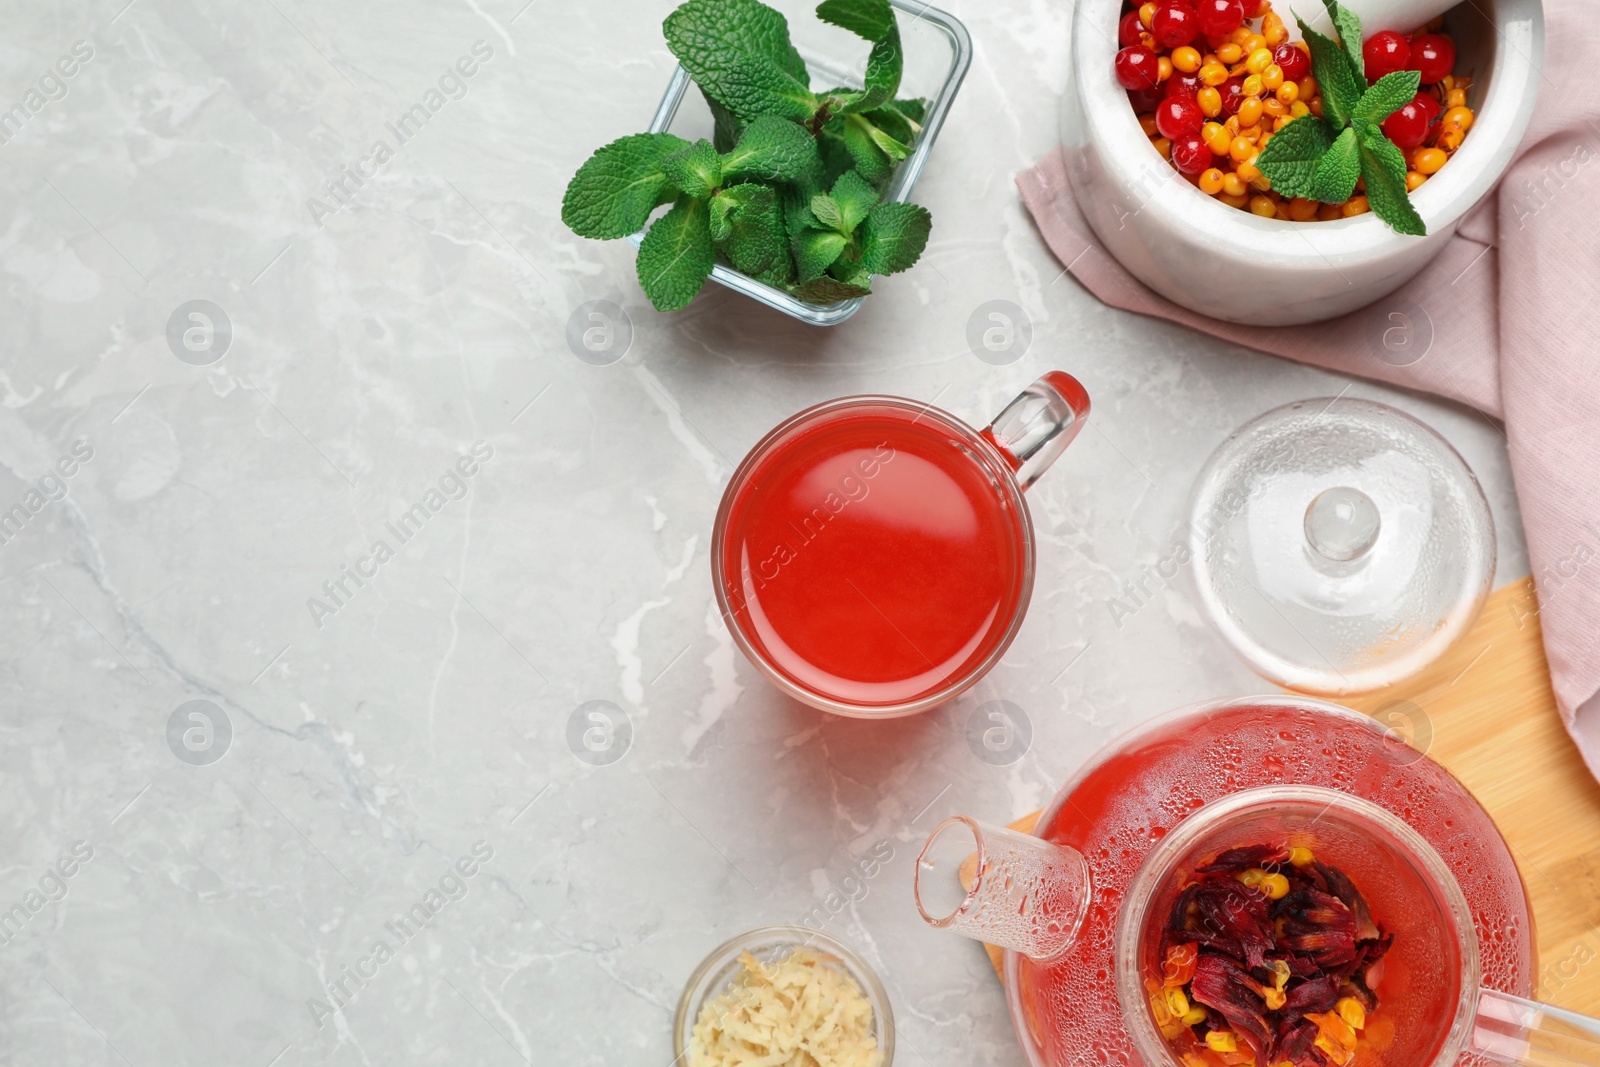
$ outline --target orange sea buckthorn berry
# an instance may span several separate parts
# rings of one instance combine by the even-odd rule
[[[1270,198],[1264,195],[1254,195],[1250,201],[1250,209],[1252,214],[1263,217],[1271,217],[1277,214],[1277,207]]]
[[[1265,116],[1275,119],[1285,116],[1289,108],[1275,96],[1264,99],[1263,106]]]
[[[1142,45],[1152,50],[1156,50],[1158,46],[1153,35],[1149,32],[1140,32],[1140,40]]]
[[[1158,59],[1157,78],[1158,82],[1165,81],[1171,77],[1174,69],[1174,65],[1170,58],[1166,56],[1160,56]]]
[[[1235,195],[1225,192],[1217,196],[1217,200],[1231,207],[1238,208],[1247,208],[1249,199],[1248,196],[1244,194]]]
[[[1231,42],[1220,46],[1217,50],[1216,55],[1218,61],[1231,66],[1239,61],[1242,56],[1242,48],[1237,44]]]
[[[1298,94],[1300,99],[1309,100],[1318,95],[1318,86],[1314,76],[1307,75],[1298,82]]]
[[[1158,132],[1155,117],[1153,113],[1148,113],[1137,117],[1144,134],[1148,137],[1152,137],[1156,136]]]
[[[1261,96],[1265,91],[1260,74],[1251,74],[1244,79],[1240,88],[1243,96]]]
[[[1241,135],[1235,137],[1229,147],[1229,156],[1237,163],[1249,158],[1257,152],[1253,141]]]
[[[1320,204],[1318,210],[1317,215],[1318,221],[1332,221],[1343,217],[1341,206],[1336,204]]]
[[[1273,128],[1274,132],[1280,130],[1294,120],[1290,115],[1284,115],[1273,119]]]
[[[1232,136],[1223,125],[1213,122],[1208,122],[1203,125],[1201,132],[1201,137],[1214,154],[1219,155],[1227,153],[1232,141]]]
[[[1198,186],[1201,190],[1209,195],[1215,195],[1222,191],[1224,184],[1224,175],[1220,169],[1214,167],[1203,171],[1198,180]]]
[[[1262,19],[1261,33],[1269,46],[1274,47],[1285,42],[1288,38],[1287,30],[1283,21],[1276,13],[1269,12]]]
[[[1164,159],[1170,160],[1171,148],[1171,143],[1170,139],[1163,137],[1152,138],[1151,144]]]
[[[1266,44],[1264,36],[1258,33],[1252,32],[1242,43],[1247,53],[1263,48]]]
[[[1253,34],[1247,25],[1242,25],[1229,32],[1226,40],[1244,47]]]
[[[1139,8],[1139,21],[1147,30],[1152,26],[1153,18],[1157,5],[1154,1],[1142,4]]]
[[[1288,212],[1292,221],[1310,221],[1316,217],[1319,205],[1315,200],[1303,198],[1295,198],[1289,202]]]
[[[1220,86],[1229,76],[1227,69],[1220,63],[1203,64],[1198,73],[1199,78],[1205,85],[1213,87]]]
[[[1424,175],[1431,175],[1437,172],[1447,160],[1447,154],[1439,148],[1425,148],[1416,152],[1413,161],[1413,169]]]
[[[1235,172],[1241,180],[1247,183],[1253,183],[1261,176],[1261,172],[1251,160],[1255,158],[1253,154],[1248,160],[1239,163]]]
[[[1427,181],[1427,176],[1413,170],[1406,173],[1406,187],[1408,192],[1413,192]]]
[[[1311,99],[1308,107],[1310,113],[1318,117],[1323,117],[1323,109],[1320,96]]]
[[[1298,100],[1299,92],[1297,82],[1284,82],[1275,89],[1275,98],[1286,105],[1292,104]]]
[[[1463,89],[1452,89],[1447,92],[1446,109],[1466,105],[1466,91]]]
[[[1238,132],[1237,136],[1245,139],[1255,145],[1258,141],[1262,132],[1260,124],[1258,123],[1248,127],[1242,127]]]
[[[1282,68],[1275,63],[1269,65],[1265,70],[1261,72],[1264,89],[1270,92],[1274,92],[1286,84],[1283,73]],[[1292,85],[1293,81],[1286,83]]]
[[[1246,59],[1246,67],[1251,74],[1261,74],[1273,63],[1271,51],[1263,46],[1250,52]]]
[[[1238,112],[1239,121],[1241,128],[1245,128],[1256,125],[1260,120],[1263,110],[1262,101],[1257,97],[1251,96],[1244,99],[1240,104]]]
[[[1447,74],[1439,83],[1447,92],[1452,91],[1456,87],[1456,81],[1455,76]]]
[[[1368,199],[1364,194],[1353,197],[1342,206],[1341,211],[1344,217],[1352,217],[1370,211]]]
[[[1201,65],[1201,55],[1195,48],[1185,45],[1174,50],[1171,55],[1172,65],[1179,71],[1186,73],[1195,73]]]
[[[1203,114],[1209,118],[1214,118],[1221,113],[1222,105],[1220,92],[1217,88],[1210,86],[1203,86],[1196,92],[1196,100]]]
[[[1470,109],[1464,106],[1453,106],[1446,110],[1440,120],[1442,132],[1447,132],[1453,128],[1458,128],[1463,132],[1471,128],[1474,120],[1474,114]]]
[[[1248,187],[1246,182],[1235,173],[1229,172],[1224,175],[1223,184],[1223,195],[1242,197],[1246,194]]]
[[[1310,113],[1310,109],[1306,103],[1302,100],[1297,100],[1288,107],[1288,116],[1291,118],[1298,118]]]

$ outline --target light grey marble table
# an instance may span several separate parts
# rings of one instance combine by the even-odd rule
[[[939,816],[959,809],[999,820],[1030,810],[1109,736],[1178,703],[1264,689],[1206,630],[1177,582],[1118,620],[1111,603],[1170,549],[1195,469],[1235,424],[1289,399],[1341,393],[1388,400],[1443,431],[1482,477],[1497,519],[1503,582],[1527,571],[1501,431],[1471,412],[1290,364],[1106,308],[1062,275],[1019,204],[1012,175],[1053,145],[1068,5],[952,0],[976,40],[976,60],[917,194],[937,220],[928,254],[840,329],[810,330],[714,286],[683,314],[657,315],[638,292],[630,247],[575,239],[557,218],[565,180],[595,146],[644,126],[674,65],[659,36],[668,2],[517,0],[318,5],[302,0],[5,3],[0,160],[4,357],[0,372],[0,510],[12,509],[0,548],[4,704],[0,740],[0,1062],[10,1065],[670,1064],[669,1018],[684,978],[713,944],[750,927],[814,915],[869,957],[892,991],[904,1063],[1020,1064],[1000,989],[979,948],[922,929],[908,890],[915,848]],[[1005,662],[963,700],[915,719],[876,724],[825,717],[779,697],[736,652],[714,608],[707,560],[710,522],[731,467],[766,428],[803,405],[848,392],[887,391],[929,400],[980,423],[1043,369],[1070,369],[1094,394],[1092,427],[1030,495],[1041,543],[1035,603]],[[964,340],[969,315],[989,299],[1012,300],[1032,319],[1032,347],[1010,366],[979,361]],[[576,308],[610,299],[632,320],[626,357],[605,366],[578,360],[565,341]],[[975,707],[1002,698],[1024,709],[1033,740],[1011,765],[983,762],[965,740]],[[620,708],[609,749],[582,742],[591,700]],[[854,881],[859,856],[893,857]],[[428,122],[391,128],[419,102]]]

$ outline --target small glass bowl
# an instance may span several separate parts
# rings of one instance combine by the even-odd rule
[[[961,21],[920,0],[889,0],[897,15],[905,62],[899,97],[921,97],[930,101],[921,131],[908,158],[896,165],[885,188],[884,199],[896,202],[908,201],[972,60],[971,38]],[[816,19],[809,0],[804,8],[779,0],[767,0],[787,16],[793,41],[812,76],[813,88],[821,90],[831,86],[860,85],[869,46],[862,38]],[[720,262],[713,269],[710,279],[809,324],[829,326],[842,322],[858,311],[864,296],[825,305],[807,303],[778,288],[764,284]],[[712,136],[712,116],[686,70],[677,66],[647,132],[670,132],[691,141]],[[628,237],[636,249],[643,240],[643,231]]]
[[[692,1032],[704,1003],[726,992],[740,970],[740,954],[748,952],[759,961],[772,962],[802,947],[831,958],[838,968],[853,979],[871,1005],[873,1013],[873,1032],[883,1056],[883,1067],[892,1066],[895,1043],[895,1027],[889,998],[876,974],[854,950],[832,936],[808,928],[793,926],[771,926],[752,930],[734,937],[712,951],[689,978],[680,997],[673,1022],[674,1065],[687,1067]]]

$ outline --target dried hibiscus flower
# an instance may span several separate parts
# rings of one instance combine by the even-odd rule
[[[1200,865],[1178,895],[1162,936],[1160,974],[1145,980],[1155,1020],[1187,1067],[1344,1067],[1352,1061],[1369,1013],[1379,1006],[1368,975],[1394,942],[1374,920],[1365,898],[1343,872],[1319,861],[1304,847],[1253,845],[1229,849]]]

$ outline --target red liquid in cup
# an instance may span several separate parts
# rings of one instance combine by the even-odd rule
[[[1028,521],[999,483],[1006,469],[997,454],[979,455],[935,414],[867,400],[802,422],[770,445],[731,495],[718,570],[733,625],[769,664],[796,685],[838,701],[868,706],[902,704],[945,689],[981,664],[1004,638],[1028,596]]]

